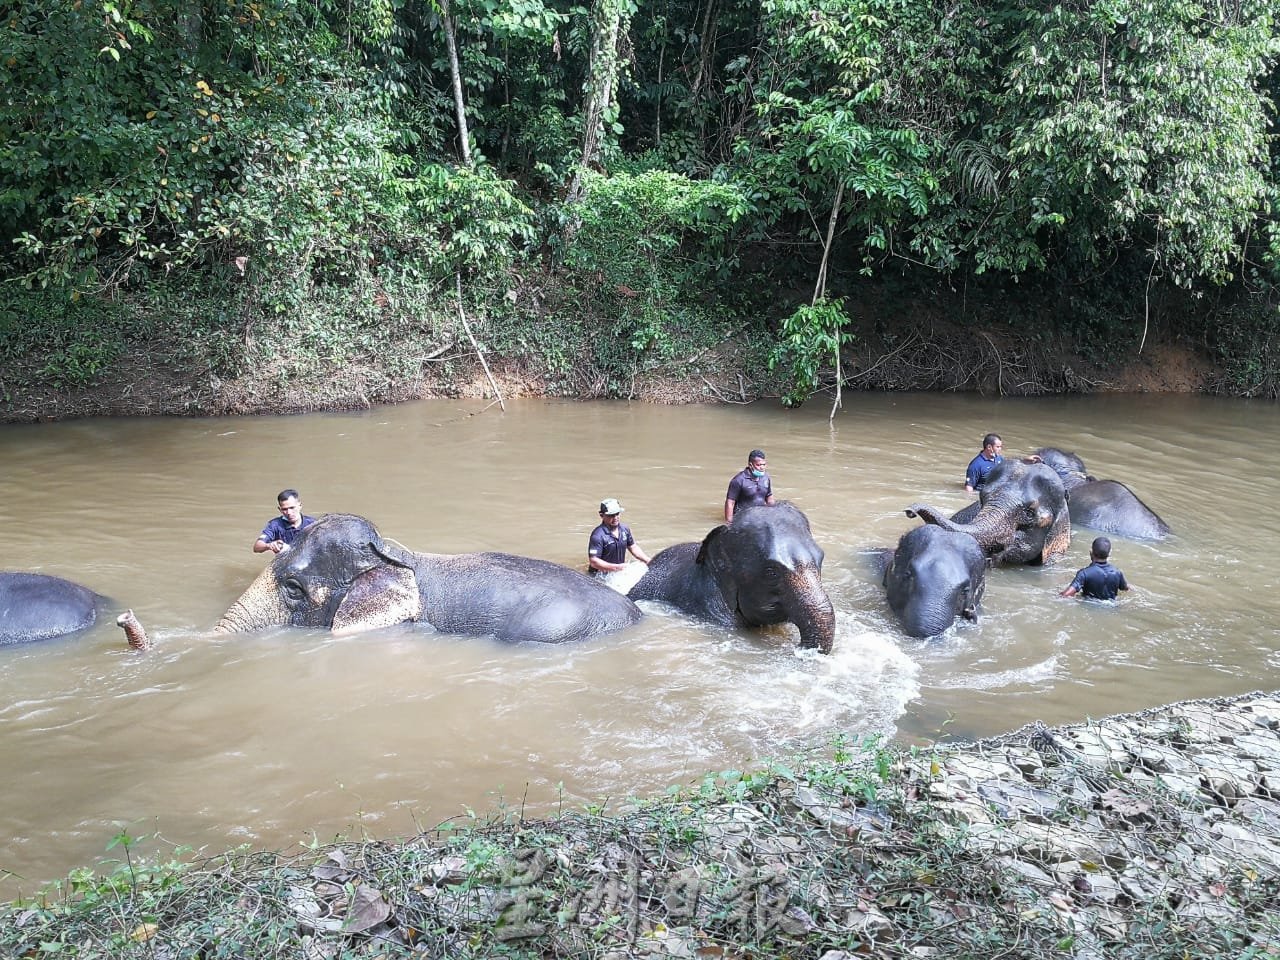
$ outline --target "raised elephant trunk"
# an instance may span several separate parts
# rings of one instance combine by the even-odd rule
[[[1005,547],[1016,534],[1018,528],[1002,513],[980,511],[968,522],[960,522],[945,515],[926,505],[914,505],[906,510],[907,516],[917,516],[925,522],[950,532],[966,534],[974,538],[985,553],[990,554]]]
[[[788,619],[799,628],[801,646],[805,648],[815,648],[824,654],[829,654],[833,646],[835,631],[835,615],[834,608],[821,583],[820,573],[816,570],[802,569],[792,574],[788,579],[794,589],[793,600],[789,605]]]
[[[927,505],[921,504],[914,504],[905,510],[907,517],[918,517],[926,523],[934,525],[951,532],[968,533],[973,536],[973,531],[966,525],[954,522],[944,514]]]

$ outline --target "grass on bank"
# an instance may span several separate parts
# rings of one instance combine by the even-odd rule
[[[1028,818],[1009,817],[993,799],[955,801],[950,749],[898,748],[871,739],[855,750],[838,740],[828,757],[754,771],[727,771],[608,816],[595,809],[529,822],[505,811],[396,842],[341,842],[289,855],[239,850],[198,863],[147,863],[137,858],[132,837],[117,837],[124,856],[111,872],[74,871],[65,883],[0,913],[0,956],[20,958],[380,958],[581,957],[790,958],[1165,958],[1280,957],[1280,879],[1275,864],[1238,856],[1208,885],[1191,863],[1209,841],[1211,802],[1074,762],[1044,733],[1042,786],[1056,797]],[[1103,880],[1120,869],[1116,862],[1062,861],[1049,842],[1013,843],[1019,818],[1069,838],[1086,818],[1144,847],[1150,859],[1146,872],[1119,886]],[[970,763],[997,763],[1009,755],[999,743],[966,747]]]

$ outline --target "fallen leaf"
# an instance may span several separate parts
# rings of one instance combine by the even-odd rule
[[[390,916],[391,908],[378,890],[367,886],[360,886],[355,891],[343,928],[345,933],[357,933],[366,931],[385,921]]]

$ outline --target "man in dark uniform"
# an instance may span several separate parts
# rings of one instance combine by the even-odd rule
[[[734,476],[728,485],[724,511],[725,524],[731,524],[735,510],[739,505],[756,505],[761,504],[772,505],[776,502],[772,492],[770,476],[765,472],[767,461],[764,450],[754,449],[749,454],[746,468]]]
[[[595,575],[624,570],[626,566],[626,555],[629,551],[640,562],[647,565],[651,560],[635,541],[630,529],[620,522],[620,515],[624,509],[615,498],[607,498],[600,503],[601,523],[590,534],[588,554],[590,572]]]
[[[1119,591],[1127,591],[1129,586],[1122,572],[1109,564],[1108,560],[1111,549],[1111,543],[1108,537],[1097,537],[1091,545],[1091,561],[1090,565],[1078,571],[1070,585],[1061,592],[1059,596],[1070,597],[1079,593],[1085,598],[1101,600],[1115,600]]]
[[[269,551],[275,554],[286,552],[303,529],[315,522],[313,517],[303,515],[298,492],[293,489],[287,489],[280,492],[277,499],[280,516],[269,521],[253,545],[253,552],[260,553]]]
[[[965,488],[967,492],[972,493],[980,489],[985,482],[987,476],[995,466],[1003,462],[1002,452],[1003,444],[1001,437],[994,433],[989,433],[983,439],[982,451],[970,462],[966,471]]]

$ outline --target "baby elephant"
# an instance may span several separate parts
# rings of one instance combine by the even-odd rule
[[[906,634],[916,637],[928,637],[940,634],[950,627],[957,616],[976,623],[978,606],[984,590],[987,563],[983,550],[971,535],[947,530],[928,524],[914,528],[902,536],[886,567],[883,580],[890,607],[899,618]]]
[[[743,508],[734,515],[732,524],[715,527],[701,542],[680,543],[658,553],[628,596],[634,600],[660,600],[709,622],[727,626],[757,626],[787,622],[798,626],[802,646],[830,653],[835,633],[835,611],[822,583],[821,570],[824,553],[812,538],[807,517],[789,502]]]

